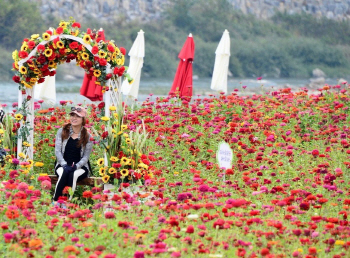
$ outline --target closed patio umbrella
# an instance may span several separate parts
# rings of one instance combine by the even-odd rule
[[[56,96],[55,79],[55,75],[53,76],[47,76],[45,77],[45,81],[41,83],[35,85],[34,90],[34,98],[36,99],[40,99],[44,100],[47,104],[52,105],[54,105],[56,102]]]
[[[194,59],[195,50],[195,46],[193,38],[191,33],[190,33],[179,54],[178,57],[180,60],[174,79],[173,84],[169,93],[170,96],[178,96],[190,100],[192,96],[193,87],[192,78],[192,63]]]
[[[138,98],[139,86],[140,82],[141,72],[143,65],[145,53],[145,49],[144,34],[143,30],[140,30],[128,54],[130,57],[130,61],[129,66],[127,71],[130,76],[133,80],[133,84],[129,84],[127,77],[123,82],[121,88],[121,92],[125,95],[127,95],[136,99]]]
[[[230,42],[229,31],[225,30],[217,48],[215,53],[216,55],[213,73],[211,85],[211,89],[212,89],[219,92],[223,92],[227,93],[227,82],[228,72],[230,53]]]

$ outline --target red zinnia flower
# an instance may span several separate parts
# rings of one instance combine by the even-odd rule
[[[115,217],[115,216],[114,212],[111,212],[109,211],[105,213],[105,218],[108,219],[114,219]]]
[[[186,233],[190,233],[190,234],[194,233],[194,229],[193,225],[189,225],[186,230]]]
[[[124,47],[120,47],[120,50],[123,55],[127,54],[126,53],[126,49]]]
[[[62,27],[58,27],[56,30],[57,35],[58,34],[62,34],[63,32],[63,28]]]
[[[93,194],[91,191],[84,191],[83,194],[83,198],[92,198]]]

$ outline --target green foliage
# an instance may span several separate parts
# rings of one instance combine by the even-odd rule
[[[24,38],[29,37],[33,34],[40,33],[44,32],[46,30],[43,19],[41,17],[38,7],[35,3],[25,1],[17,0],[0,0],[0,25],[1,23],[0,32],[0,41],[2,46],[9,49],[13,49],[15,46],[20,47],[21,44]]]
[[[13,60],[11,54],[11,50],[8,50],[2,47],[0,47],[0,80],[7,80],[13,76],[15,74],[11,71]]]
[[[350,39],[350,21],[340,21],[332,20],[322,17],[317,19],[310,15],[302,14],[298,14],[290,15],[282,13],[276,13],[272,19],[273,22],[283,29],[290,32],[294,36],[298,37],[303,36],[305,37],[316,38],[328,44],[345,45],[349,43]]]
[[[212,76],[216,48],[225,28],[230,32],[231,42],[231,54],[229,68],[235,77],[253,77],[257,76],[280,77],[309,77],[313,69],[317,67],[325,71],[327,75],[331,77],[346,76],[350,68],[350,50],[347,45],[350,40],[350,27],[348,21],[337,21],[324,18],[318,19],[310,15],[304,14],[289,15],[282,13],[277,13],[269,20],[260,20],[251,15],[245,15],[241,12],[234,9],[231,3],[226,0],[176,0],[161,15],[161,20],[151,21],[144,23],[137,21],[126,22],[125,16],[120,15],[110,22],[103,24],[99,20],[88,18],[82,23],[82,30],[104,27],[106,39],[113,39],[118,46],[125,47],[128,53],[140,29],[145,30],[145,39],[146,49],[143,76],[170,78],[174,76],[178,62],[177,56],[189,33],[193,34],[195,41],[196,49],[193,70],[194,74],[201,76]],[[5,25],[0,28],[0,45],[6,50],[1,52],[1,77],[10,78],[11,60],[10,53],[14,50],[14,46],[19,46],[23,39],[34,33],[41,33],[51,26],[56,27],[60,19],[52,17],[46,17],[44,22],[35,4],[21,0],[10,1],[0,0],[0,22]],[[125,64],[128,65],[128,57]]]

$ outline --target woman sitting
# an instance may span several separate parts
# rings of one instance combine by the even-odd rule
[[[84,126],[86,122],[86,115],[87,113],[85,109],[81,107],[72,107],[70,114],[70,122],[58,130],[55,143],[55,154],[57,159],[57,163],[55,167],[55,173],[58,177],[58,178],[53,199],[55,205],[56,202],[62,194],[63,189],[67,186],[71,187],[74,194],[77,182],[89,176],[90,172],[88,162],[90,154],[92,150],[92,143],[90,140],[90,135]]]

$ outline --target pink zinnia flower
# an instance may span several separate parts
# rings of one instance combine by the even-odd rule
[[[209,186],[204,184],[205,185],[200,185],[198,189],[200,192],[208,192],[210,188]]]
[[[171,257],[181,257],[181,252],[172,252]]]
[[[57,213],[57,211],[55,210],[48,210],[47,213],[47,215],[52,216],[56,215]]]
[[[6,240],[10,240],[14,238],[14,235],[11,233],[6,233],[3,235]]]
[[[71,241],[74,242],[78,242],[79,240],[79,238],[78,237],[75,237],[71,238]]]
[[[136,251],[134,254],[134,258],[144,258],[145,257],[144,252],[140,251]]]
[[[12,161],[12,162],[14,165],[18,165],[19,164],[19,160],[17,158],[13,158]]]
[[[24,182],[21,182],[17,187],[18,190],[22,191],[26,191],[28,188],[28,184]]]
[[[107,254],[103,257],[106,258],[116,258],[116,254]]]
[[[51,189],[51,182],[47,180],[45,180],[41,182],[41,187],[43,190],[47,190]]]

